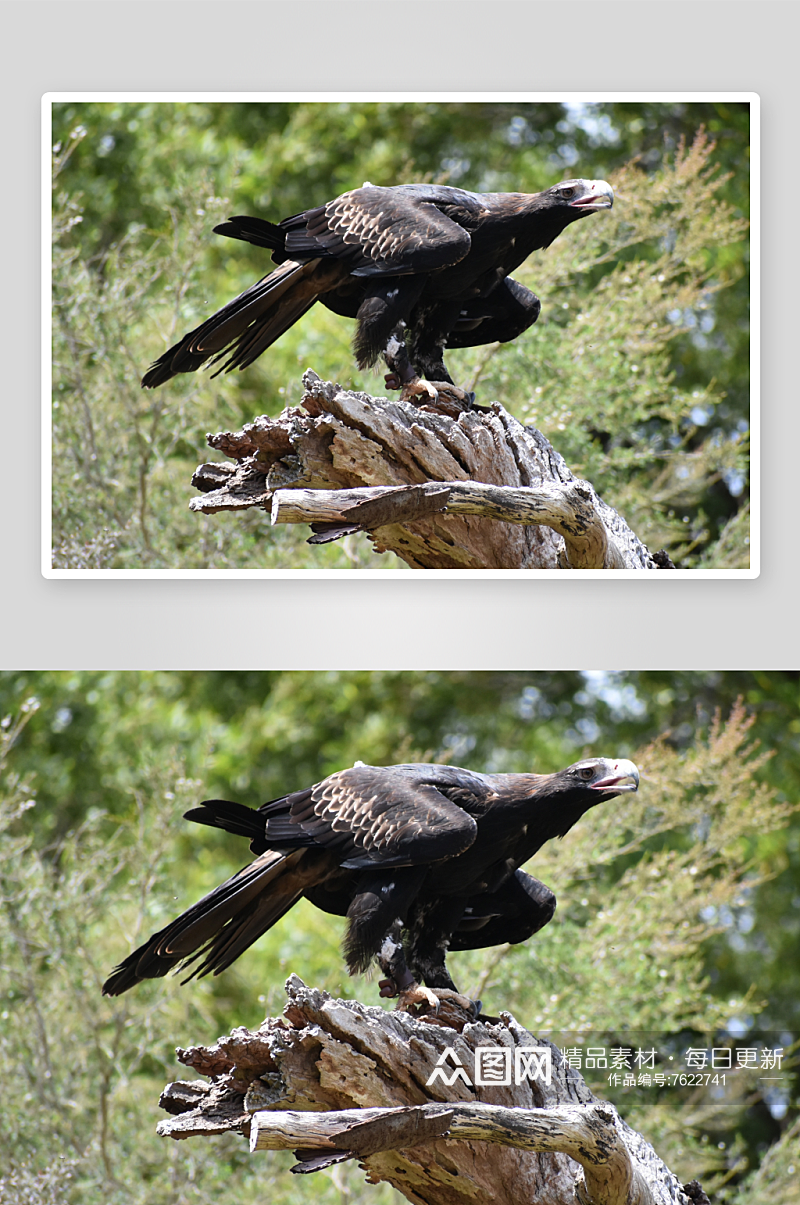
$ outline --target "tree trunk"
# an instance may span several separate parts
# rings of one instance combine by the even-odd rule
[[[259,417],[239,431],[208,436],[209,445],[235,461],[200,465],[192,482],[203,495],[190,501],[191,509],[205,513],[258,507],[271,510],[272,522],[307,522],[314,526],[314,544],[360,530],[368,532],[377,552],[391,550],[415,569],[652,569],[673,567],[664,553],[652,556],[618,514],[598,497],[590,483],[575,478],[560,455],[536,429],[522,426],[497,403],[489,408],[467,408],[441,391],[438,402],[421,405],[344,390],[307,370],[303,379],[305,394],[301,406],[286,409],[278,418]]]
[[[158,1133],[177,1139],[235,1130],[249,1136],[251,1151],[294,1148],[299,1162],[293,1171],[308,1173],[348,1159],[358,1159],[370,1184],[385,1180],[418,1205],[629,1205],[695,1205],[705,1199],[696,1181],[684,1188],[641,1136],[625,1125],[613,1106],[594,1097],[579,1074],[567,1064],[556,1047],[529,1034],[508,1014],[472,1023],[455,1003],[445,1001],[437,1016],[419,1017],[333,998],[292,976],[287,982],[288,1001],[283,1018],[267,1018],[255,1033],[240,1027],[212,1046],[177,1050],[179,1060],[211,1080],[170,1083],[162,1095],[161,1106],[175,1116],[158,1124]],[[493,1048],[483,1066],[476,1066],[476,1050]]]

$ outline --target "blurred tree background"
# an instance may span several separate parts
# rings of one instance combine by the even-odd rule
[[[272,529],[262,513],[201,517],[187,513],[191,472],[206,457],[205,432],[233,427],[300,401],[300,375],[307,366],[347,386],[383,393],[382,375],[356,371],[349,346],[353,324],[317,306],[248,371],[214,379],[194,373],[151,393],[139,389],[141,374],[166,346],[272,267],[264,251],[215,237],[211,228],[230,213],[254,213],[278,220],[368,181],[381,185],[430,180],[481,191],[537,191],[569,176],[610,177],[617,195],[614,210],[572,227],[515,274],[543,297],[543,313],[536,326],[513,344],[451,352],[449,363],[457,380],[544,431],[578,474],[588,477],[653,550],[664,546],[683,567],[743,567],[749,563],[748,447],[749,413],[748,242],[750,113],[747,103],[711,102],[347,103],[65,103],[54,106],[54,450],[53,557],[61,568],[406,567],[390,554],[376,555],[364,535],[312,550],[304,544],[305,530]]]
[[[182,986],[176,978],[151,982],[114,1001],[99,995],[105,975],[133,946],[249,859],[240,839],[183,822],[183,811],[205,797],[224,797],[256,805],[361,759],[378,765],[407,760],[444,760],[489,771],[556,770],[587,754],[632,756],[643,771],[640,792],[589,812],[566,838],[540,851],[531,867],[560,897],[554,923],[523,946],[451,955],[450,966],[461,989],[480,995],[489,1014],[506,1007],[537,1034],[549,1033],[561,1045],[632,1042],[679,1054],[690,1046],[784,1047],[783,1079],[768,1083],[759,1071],[731,1076],[727,1088],[613,1087],[600,1077],[594,1089],[613,1100],[684,1181],[697,1176],[716,1200],[736,1205],[787,1205],[798,1200],[800,1085],[790,1052],[800,1030],[800,679],[799,673],[281,672],[97,672],[0,674],[0,1064],[6,1089],[0,1120],[0,1204],[5,1205],[184,1205],[270,1200],[281,1205],[399,1202],[386,1186],[367,1187],[357,1169],[336,1168],[310,1181],[286,1175],[290,1156],[251,1159],[235,1137],[177,1143],[155,1138],[160,1088],[180,1074],[173,1047],[207,1041],[282,1008],[282,983],[291,971],[333,993],[378,1003],[376,979],[346,979],[339,947],[344,922],[301,903],[224,974]]]

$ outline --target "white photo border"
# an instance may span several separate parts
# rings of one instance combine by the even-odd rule
[[[41,179],[42,295],[41,335],[42,397],[41,498],[41,573],[47,579],[333,579],[413,581],[436,579],[591,579],[617,581],[621,578],[662,582],[691,579],[756,579],[760,573],[761,480],[760,467],[760,269],[760,96],[751,92],[642,92],[638,91],[588,92],[310,92],[47,92],[42,98]],[[698,103],[716,101],[750,104],[750,292],[750,466],[751,472],[750,567],[745,569],[679,569],[649,573],[638,570],[467,569],[410,571],[378,569],[66,569],[52,567],[52,206],[51,169],[53,104],[70,102],[81,103],[288,103],[303,101],[319,103],[464,103],[469,101],[503,103],[538,102],[669,102]]]

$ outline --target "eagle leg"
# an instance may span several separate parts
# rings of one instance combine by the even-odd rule
[[[417,982],[407,966],[402,941],[402,921],[398,918],[393,924],[386,936],[377,955],[377,960],[386,978],[379,981],[381,998],[392,998],[400,995]]]
[[[436,912],[434,907],[433,924],[423,937],[413,924],[409,929],[398,917],[389,929],[377,954],[377,960],[386,978],[380,981],[381,997],[398,997],[395,1011],[408,1011],[417,1008],[420,1015],[432,1014],[443,1024],[450,1024],[459,1011],[473,1021],[480,1013],[481,1003],[470,999],[457,991],[445,965],[446,939],[443,933],[451,920],[455,922],[463,910],[463,899],[455,903],[448,902]],[[429,909],[417,905],[411,908],[414,915],[427,921],[431,920]],[[404,927],[409,941],[409,957],[414,971],[409,969],[402,940]],[[430,935],[435,932],[433,944],[429,944]]]
[[[401,401],[406,401],[423,408],[457,417],[463,410],[473,408],[476,394],[460,389],[451,382],[442,364],[439,376],[444,378],[435,380],[423,379],[412,366],[405,340],[405,325],[402,321],[393,330],[382,354],[390,372],[385,375],[386,388],[401,391]]]
[[[399,993],[395,1011],[409,1012],[412,1008],[419,1007],[423,1013],[431,1012],[435,1015],[439,1013],[440,999],[439,994],[413,980],[411,985]]]
[[[409,1011],[415,1007],[419,1008],[417,1015],[431,1015],[441,1024],[452,1025],[454,1019],[459,1019],[463,1025],[464,1017],[457,1014],[465,1014],[469,1021],[476,1021],[481,1012],[482,1005],[480,1000],[473,1000],[454,990],[440,988],[431,990],[415,981],[408,989],[400,992],[395,1011]]]
[[[408,1011],[415,1006],[422,1006],[425,1012],[439,1013],[440,994],[454,995],[457,993],[437,993],[419,983],[407,966],[402,941],[402,922],[398,917],[385,937],[377,956],[377,960],[386,978],[379,981],[381,998],[399,998],[394,1011]]]
[[[439,401],[439,389],[436,384],[415,376],[403,384],[400,401],[406,401],[418,406],[425,406],[431,409],[437,409]]]
[[[401,322],[394,329],[390,335],[382,354],[387,366],[390,371],[385,376],[386,387],[394,390],[401,389],[411,381],[416,379],[416,375],[410,363],[404,338],[405,324]]]

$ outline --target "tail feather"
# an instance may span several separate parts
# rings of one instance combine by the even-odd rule
[[[226,222],[214,227],[214,232],[221,235],[247,242],[253,245],[271,249],[281,252],[285,250],[286,231],[279,226],[261,218],[242,215],[229,218]]]
[[[191,350],[208,356],[212,354],[223,354],[232,342],[281,300],[297,282],[308,274],[308,265],[288,261],[231,301],[203,324],[203,333],[192,341]]]
[[[103,994],[110,996],[120,995],[144,979],[160,977],[181,966],[188,966],[205,954],[205,960],[189,977],[221,970],[278,920],[299,897],[307,884],[302,876],[302,884],[293,884],[289,874],[283,891],[279,889],[282,876],[293,869],[305,853],[301,849],[286,856],[269,849],[225,882],[213,890],[136,950],[117,967],[103,986]],[[226,957],[231,940],[237,937],[236,954]]]
[[[254,853],[262,853],[267,848],[265,840],[266,822],[260,812],[237,802],[222,800],[207,800],[195,808],[191,809],[184,814],[184,819],[216,828],[247,838],[252,842],[251,848]],[[254,848],[254,843],[261,843],[262,848]]]

